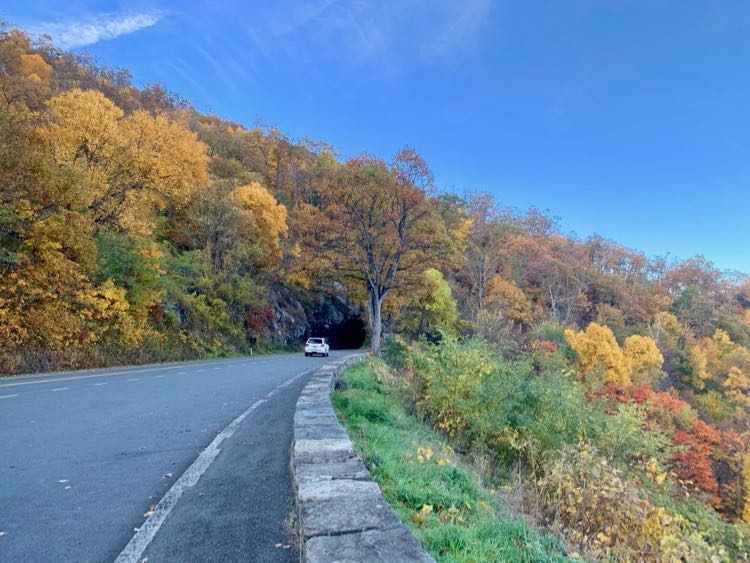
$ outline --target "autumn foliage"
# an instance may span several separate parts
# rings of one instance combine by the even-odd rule
[[[384,352],[398,368],[413,410],[451,438],[462,452],[488,461],[493,476],[518,470],[531,485],[535,516],[591,559],[731,560],[749,558],[750,484],[750,282],[745,274],[721,271],[703,256],[682,260],[650,257],[599,236],[582,239],[562,233],[558,219],[538,209],[523,211],[502,207],[488,194],[437,193],[429,166],[413,148],[400,149],[389,161],[365,154],[345,161],[326,142],[290,139],[274,127],[245,127],[199,111],[159,85],[135,88],[126,70],[105,68],[13,29],[0,30],[0,342],[0,373],[12,373],[249,352],[252,346],[295,345],[312,330],[331,330],[331,318],[369,325],[373,353]]]

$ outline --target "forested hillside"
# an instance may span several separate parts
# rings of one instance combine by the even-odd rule
[[[217,355],[297,343],[313,332],[328,334],[341,345],[360,346],[368,322],[377,352],[381,326],[395,358],[418,340],[410,358],[397,360],[415,382],[415,409],[470,450],[480,443],[505,462],[522,462],[547,479],[560,477],[554,503],[564,511],[548,520],[563,527],[570,542],[597,554],[626,539],[614,524],[590,530],[580,518],[574,483],[589,469],[575,464],[582,457],[615,456],[619,473],[601,469],[598,478],[645,502],[633,517],[673,531],[652,541],[679,536],[745,554],[750,506],[750,283],[744,274],[721,271],[702,256],[678,262],[649,257],[597,236],[582,240],[563,234],[555,219],[537,210],[509,211],[487,194],[438,194],[427,164],[409,147],[387,162],[365,155],[344,162],[326,142],[290,139],[273,127],[247,127],[196,111],[188,102],[156,85],[136,89],[125,70],[103,67],[8,28],[0,35],[0,361],[0,374]],[[545,429],[510,417],[500,426],[498,411],[538,412],[545,404],[533,387],[554,372],[540,387],[558,386],[557,408],[589,419],[561,415]],[[525,366],[515,385],[529,392],[514,405],[476,398],[511,392],[488,384],[492,362]],[[483,419],[471,419],[485,404],[497,407]],[[550,461],[549,451],[569,461]]]

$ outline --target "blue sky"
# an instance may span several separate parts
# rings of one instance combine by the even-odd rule
[[[0,18],[35,32],[48,32],[66,47],[90,52],[100,63],[130,68],[137,85],[158,81],[192,101],[198,108],[251,126],[258,118],[294,137],[306,136],[331,142],[346,157],[365,151],[386,158],[407,143],[422,153],[433,168],[439,187],[455,191],[488,190],[505,206],[548,208],[562,219],[562,228],[583,237],[596,233],[652,255],[682,257],[702,254],[724,269],[750,270],[750,3],[733,0],[673,1],[651,0],[500,1],[484,0],[277,0],[270,2],[137,0],[121,2],[23,0],[0,8]]]

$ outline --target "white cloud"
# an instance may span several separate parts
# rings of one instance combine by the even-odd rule
[[[459,4],[450,21],[443,29],[438,31],[435,37],[422,45],[422,53],[428,55],[435,55],[439,56],[447,54],[471,42],[475,33],[484,22],[491,7],[489,0],[466,0]]]
[[[480,30],[487,20],[492,7],[492,0],[311,0],[301,3],[296,0],[278,0],[271,8],[256,12],[255,21],[248,26],[250,38],[265,59],[270,60],[279,52],[289,58],[311,62],[324,57],[353,65],[367,64],[391,72],[418,59],[444,62],[446,58],[459,57],[475,44]]]
[[[130,14],[126,15],[120,14],[104,14],[90,17],[81,21],[59,22],[49,22],[41,23],[31,28],[32,33],[50,35],[57,46],[63,48],[81,47],[135,32],[153,26],[164,16],[161,12]]]

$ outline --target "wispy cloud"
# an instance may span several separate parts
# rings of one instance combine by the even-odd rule
[[[46,22],[31,26],[30,31],[36,34],[45,34],[51,36],[57,46],[64,48],[80,47],[130,34],[152,26],[159,22],[163,16],[163,12],[153,12],[149,13],[119,14],[102,14],[88,17],[82,20],[62,22]]]
[[[258,13],[254,24],[249,25],[249,35],[265,59],[271,59],[276,52],[291,58],[312,61],[323,57],[354,65],[366,64],[389,72],[399,68],[415,57],[425,60],[445,59],[460,54],[473,43],[481,27],[486,21],[492,6],[491,0],[312,0],[302,3],[286,0],[281,0],[271,9]]]
[[[484,22],[491,7],[490,0],[466,0],[460,4],[460,9],[454,14],[454,18],[432,39],[422,44],[422,53],[426,55],[435,55],[439,56],[451,53],[458,48],[471,42],[478,29]]]

